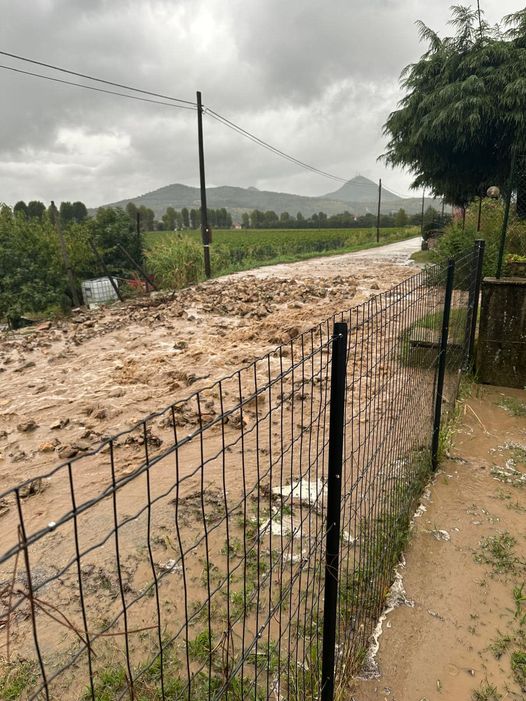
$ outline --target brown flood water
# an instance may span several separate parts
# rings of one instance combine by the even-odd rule
[[[522,586],[526,578],[526,417],[513,415],[502,405],[510,396],[526,404],[526,391],[475,385],[472,397],[461,403],[461,415],[455,425],[450,457],[444,461],[426,499],[422,502],[425,509],[415,520],[413,534],[406,556],[406,565],[401,571],[407,598],[415,605],[396,608],[384,622],[377,659],[380,677],[366,681],[355,680],[346,698],[356,701],[431,701],[472,699],[524,701],[526,692],[514,678],[511,667],[511,654],[525,650],[526,630],[520,619],[526,611],[523,603],[521,616],[515,616],[514,588]],[[480,548],[482,544],[505,538],[508,533],[514,540],[510,553],[511,565],[502,567],[475,560],[490,557],[488,549]],[[492,647],[504,638],[510,638],[499,658]],[[488,693],[488,687],[495,686],[499,695],[472,696],[476,691]]]

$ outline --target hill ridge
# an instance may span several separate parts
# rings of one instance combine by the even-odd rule
[[[245,188],[231,185],[224,185],[207,188],[207,202],[209,208],[226,208],[234,218],[240,220],[242,213],[258,209],[263,211],[272,210],[279,214],[287,212],[295,217],[299,211],[305,218],[321,211],[329,215],[341,213],[347,210],[358,216],[371,212],[376,213],[377,207],[378,185],[364,176],[357,175],[337,190],[317,197],[267,190],[261,190],[254,187]],[[199,188],[179,183],[172,183],[135,197],[123,199],[100,206],[125,207],[129,202],[151,208],[157,218],[161,217],[169,205],[179,210],[185,207],[189,209],[200,207],[200,193]],[[421,211],[421,198],[403,198],[384,188],[382,192],[382,214],[388,214],[403,207],[409,215]],[[437,206],[437,202],[429,197],[425,204]]]

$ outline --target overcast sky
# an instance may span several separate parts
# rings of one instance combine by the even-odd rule
[[[422,0],[107,0],[0,0],[0,49],[88,74],[193,101],[198,88],[206,105],[295,157],[348,179],[359,173],[374,179],[382,177],[386,186],[407,195],[410,175],[384,168],[376,159],[386,147],[381,127],[401,96],[398,80],[401,69],[423,53],[414,22],[419,18],[441,33],[446,29],[450,2]],[[86,91],[0,69],[0,200],[13,205],[18,199],[83,200],[89,207],[140,194],[174,182],[198,185],[196,113]],[[233,185],[316,195],[336,190],[340,185],[276,157],[205,116],[205,145],[208,185]],[[490,23],[524,6],[512,0],[480,0]],[[63,75],[0,56],[1,64],[69,79]]]

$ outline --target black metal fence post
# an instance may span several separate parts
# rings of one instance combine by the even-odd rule
[[[335,323],[332,347],[330,413],[328,468],[327,503],[326,551],[322,664],[322,680],[321,701],[334,701],[334,680],[337,605],[338,601],[338,583],[341,509],[341,493],[344,427],[347,352],[347,323]]]
[[[455,261],[451,258],[448,262],[445,294],[443,316],[438,363],[438,370],[436,388],[431,455],[432,469],[436,470],[438,466],[440,430],[441,426],[442,403],[447,357],[447,350],[451,305],[454,280]]]
[[[466,346],[464,364],[464,370],[470,370],[473,366],[473,360],[479,301],[482,278],[485,244],[484,240],[475,240],[473,282],[470,289],[467,314],[466,337]]]

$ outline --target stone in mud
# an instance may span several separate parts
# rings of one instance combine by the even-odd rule
[[[102,408],[96,411],[92,414],[93,418],[100,420],[106,419],[108,415],[107,410]]]
[[[30,368],[35,367],[35,363],[33,361],[29,361],[14,369],[14,372],[18,373]]]
[[[43,478],[39,477],[22,486],[19,491],[20,497],[24,499],[42,492],[49,486],[49,482]]]
[[[53,452],[58,445],[60,445],[60,441],[56,438],[49,441],[45,442],[44,442],[40,445],[38,449],[39,451],[44,453]]]
[[[70,459],[74,457],[78,454],[79,450],[70,445],[64,445],[58,450],[58,454],[59,458],[65,460]]]
[[[83,440],[79,440],[72,444],[72,449],[75,449],[80,452],[84,452],[89,450],[91,446],[92,445],[88,442]]]
[[[17,425],[17,428],[19,432],[31,432],[37,429],[38,425],[34,420],[30,419],[30,420],[21,423]]]
[[[0,499],[0,517],[6,514],[9,510],[9,505],[6,499]]]
[[[65,418],[66,419],[61,419],[54,422],[50,425],[50,429],[52,430],[56,430],[61,429],[68,425],[69,423],[69,419]]]

